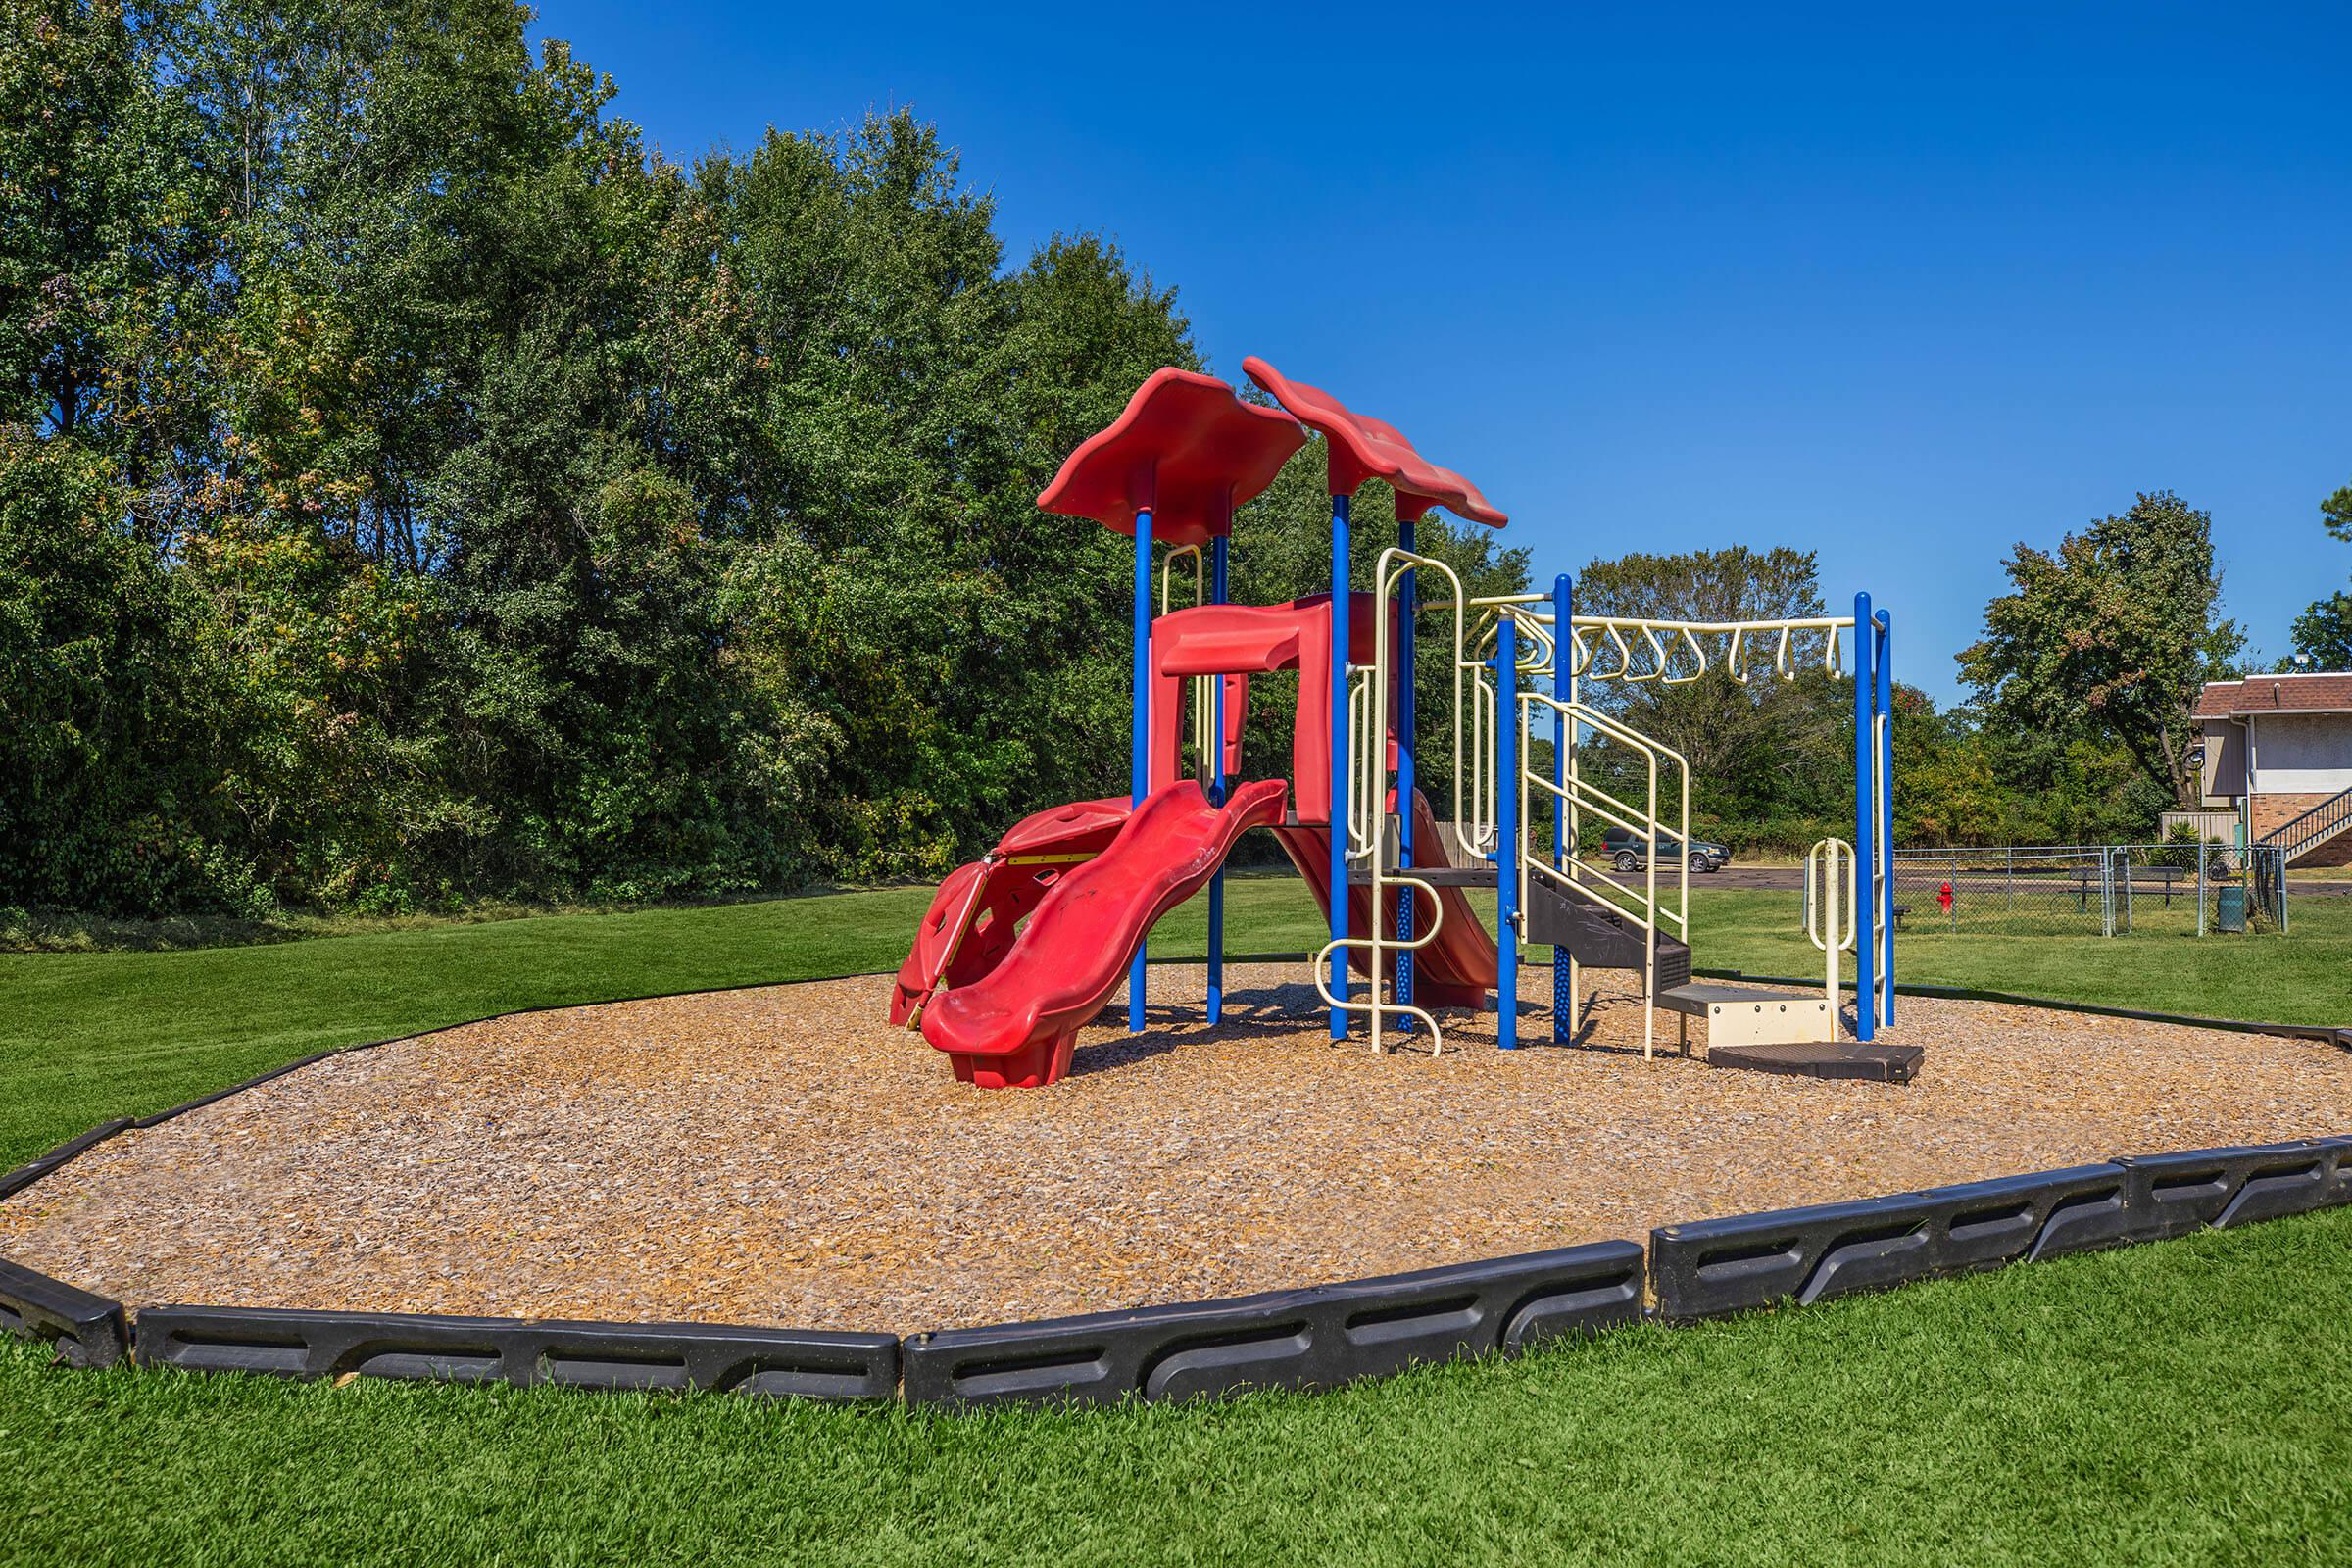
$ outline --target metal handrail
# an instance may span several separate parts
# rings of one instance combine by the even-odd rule
[[[1643,932],[1643,1059],[1654,1057],[1656,945],[1660,920],[1672,921],[1686,943],[1689,937],[1689,856],[1690,767],[1681,753],[1588,706],[1535,690],[1519,694],[1522,719],[1536,709],[1547,709],[1564,720],[1563,731],[1574,738],[1584,725],[1643,755],[1646,776],[1645,807],[1633,821],[1637,808],[1578,776],[1558,784],[1523,762],[1519,787],[1521,864],[1509,872],[1519,878],[1522,906],[1529,872],[1540,873],[1557,886],[1635,920]],[[1583,865],[1571,846],[1554,848],[1575,871],[1565,872],[1534,854],[1527,814],[1531,784],[1580,808],[1587,808],[1646,838],[1643,890],[1639,896],[1607,874]],[[1663,836],[1673,836],[1685,849],[1678,858],[1678,895],[1675,908],[1662,907],[1657,895],[1658,844]],[[1672,762],[1680,785],[1678,827],[1667,827],[1658,816],[1658,777],[1661,760]],[[1596,893],[1587,876],[1639,901],[1639,909],[1623,907]]]
[[[1825,955],[1824,995],[1834,1020],[1838,1011],[1840,981],[1839,953],[1858,951],[1857,858],[1851,843],[1835,837],[1819,841],[1808,849],[1803,871],[1806,893],[1804,922],[1806,938]],[[1823,893],[1817,904],[1810,895],[1817,882]],[[1840,866],[1842,870],[1842,902],[1838,899]]]

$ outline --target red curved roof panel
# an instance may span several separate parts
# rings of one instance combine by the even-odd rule
[[[1492,505],[1468,479],[1422,457],[1403,434],[1383,420],[1354,413],[1327,391],[1287,378],[1260,357],[1250,356],[1242,363],[1249,376],[1301,422],[1321,432],[1327,440],[1331,492],[1351,495],[1368,478],[1381,478],[1396,491],[1396,514],[1399,519],[1415,518],[1440,504],[1463,516],[1497,528],[1507,523],[1507,515]]]
[[[1134,393],[1117,420],[1077,446],[1037,500],[1044,511],[1089,518],[1131,536],[1137,512],[1152,510],[1153,538],[1178,545],[1199,544],[1229,533],[1235,509],[1263,491],[1306,438],[1296,421],[1280,411],[1242,403],[1226,381],[1168,367],[1155,372]]]

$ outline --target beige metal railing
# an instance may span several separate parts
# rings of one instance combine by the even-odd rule
[[[1395,658],[1393,617],[1386,609],[1406,571],[1433,570],[1443,575],[1453,591],[1447,600],[1417,600],[1420,609],[1449,609],[1453,612],[1452,662],[1454,676],[1453,768],[1457,821],[1463,809],[1464,739],[1464,595],[1458,575],[1441,560],[1392,546],[1376,562],[1375,648],[1372,665],[1351,667],[1348,758],[1334,762],[1348,767],[1351,800],[1348,823],[1333,827],[1348,834],[1348,859],[1365,861],[1369,877],[1369,933],[1329,942],[1315,955],[1315,986],[1328,1006],[1369,1016],[1372,1052],[1386,1052],[1384,1020],[1392,1015],[1411,1017],[1431,1032],[1432,1055],[1443,1053],[1443,1035],[1437,1019],[1423,1007],[1382,996],[1396,954],[1418,952],[1441,931],[1445,912],[1436,886],[1401,865],[1390,868],[1385,819],[1391,780],[1386,747],[1392,719],[1390,701]],[[1344,950],[1368,952],[1369,975],[1362,1000],[1343,999],[1332,993],[1328,979],[1332,957]],[[1386,916],[1390,895],[1408,888],[1420,895],[1415,904],[1428,911],[1427,925],[1408,940],[1393,936]],[[1335,901],[1349,898],[1348,886],[1332,889]],[[1413,811],[1413,802],[1399,799],[1399,812]],[[1478,733],[1474,712],[1469,732]]]

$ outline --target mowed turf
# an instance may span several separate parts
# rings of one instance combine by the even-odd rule
[[[247,947],[125,953],[0,954],[0,1168],[30,1156],[109,1116],[145,1114],[319,1050],[437,1028],[510,1009],[894,970],[930,892],[906,888],[734,905],[434,925]],[[2291,936],[2011,937],[1906,932],[1897,942],[1902,980],[1985,987],[2118,1005],[2300,1023],[2352,1024],[2352,898],[2298,899]],[[1692,940],[1698,966],[1801,976],[1819,972],[1820,956],[1798,933],[1794,893],[1710,889],[1695,880]],[[1237,876],[1228,884],[1230,955],[1309,952],[1325,939],[1320,911],[1294,876]],[[1154,957],[1198,957],[1205,952],[1206,898],[1197,898],[1164,919],[1150,948]],[[1491,925],[1492,894],[1480,901]]]
[[[30,1347],[0,1352],[0,1561],[162,1562],[1774,1562],[2352,1561],[2352,1212],[2339,1212],[1690,1331],[1634,1330],[1516,1362],[1448,1367],[1325,1396],[1260,1396],[1205,1409],[950,1419],[698,1397],[53,1371]],[[518,919],[193,952],[0,956],[0,1166],[112,1115],[145,1112],[311,1052],[520,1007],[892,968],[926,892],[896,890],[716,907]],[[2281,1021],[2352,1022],[2352,903],[2301,900],[2287,939],[1910,937],[1901,948],[1904,977]],[[1700,964],[1802,975],[1819,959],[1793,931],[1793,895],[1702,889],[1693,920]],[[1238,878],[1231,888],[1234,952],[1297,951],[1318,940],[1319,917],[1294,879]],[[1155,955],[1198,955],[1206,924],[1199,900],[1162,926]]]

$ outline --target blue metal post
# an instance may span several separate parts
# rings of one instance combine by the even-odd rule
[[[1415,573],[1409,565],[1399,576],[1396,665],[1398,685],[1394,723],[1398,743],[1396,796],[1399,820],[1399,865],[1408,868],[1414,864],[1414,796],[1416,791],[1414,662],[1416,607]],[[1402,1005],[1413,1002],[1415,954],[1402,950],[1396,955],[1393,999]],[[1395,932],[1399,942],[1410,942],[1416,932],[1416,891],[1409,886],[1399,889]],[[1406,551],[1417,550],[1417,522],[1407,517],[1399,521],[1398,544]],[[1415,1029],[1415,1021],[1408,1013],[1397,1020],[1398,1033],[1410,1035]],[[1374,583],[1376,614],[1387,611],[1378,599],[1380,584]]]
[[[1506,614],[1498,621],[1495,662],[1497,752],[1496,783],[1497,956],[1497,1032],[1499,1049],[1516,1050],[1516,1005],[1518,997],[1517,890],[1519,857],[1519,805],[1524,784],[1518,751],[1517,646],[1515,619]]]
[[[1873,719],[1877,699],[1875,661],[1876,634],[1868,593],[1856,594],[1854,612],[1854,695],[1855,705],[1854,774],[1856,793],[1854,852],[1858,881],[1856,950],[1856,1038],[1866,1043],[1875,1037],[1876,902],[1868,890],[1877,817],[1871,787],[1875,743]]]
[[[1134,536],[1132,693],[1131,807],[1140,810],[1150,790],[1150,741],[1152,581],[1152,555],[1151,511],[1144,509],[1136,514]],[[1131,1033],[1141,1032],[1145,1026],[1147,960],[1146,944],[1139,941],[1129,970],[1129,1024]]]
[[[1886,718],[1886,737],[1878,758],[1883,790],[1878,841],[1888,866],[1880,907],[1875,911],[1876,929],[1883,941],[1878,974],[1884,992],[1877,1022],[1889,1028],[1894,1023],[1893,905],[1894,898],[1892,809],[1892,749],[1893,731],[1889,612],[1879,611],[1876,617],[1875,687],[1879,713]]]
[[[1331,726],[1329,854],[1329,932],[1334,943],[1348,938],[1350,892],[1348,877],[1348,763],[1349,629],[1350,496],[1332,496],[1332,564],[1330,701]],[[1334,998],[1349,998],[1349,968],[1347,949],[1338,947],[1332,954],[1328,989]],[[1330,1037],[1343,1040],[1348,1035],[1348,1014],[1338,1006],[1328,1008]]]
[[[1572,647],[1573,582],[1570,574],[1556,574],[1553,589],[1553,641],[1552,695],[1558,702],[1568,702],[1571,680],[1569,668]],[[1554,946],[1552,959],[1553,997],[1553,1041],[1563,1043],[1571,1040],[1574,1026],[1570,956],[1566,948]],[[1569,751],[1576,737],[1566,715],[1554,710],[1554,784],[1565,788]],[[1568,824],[1565,799],[1555,794],[1552,804],[1552,858],[1555,869],[1564,868],[1574,848],[1567,843]]]
[[[1225,876],[1222,861],[1210,880],[1208,899],[1207,1021],[1213,1026],[1221,1020],[1223,990],[1223,930]],[[1223,806],[1228,786],[1225,754],[1225,681],[1221,675],[1211,678],[1211,802]],[[1211,541],[1210,603],[1224,604],[1228,596],[1228,538],[1220,535]]]

